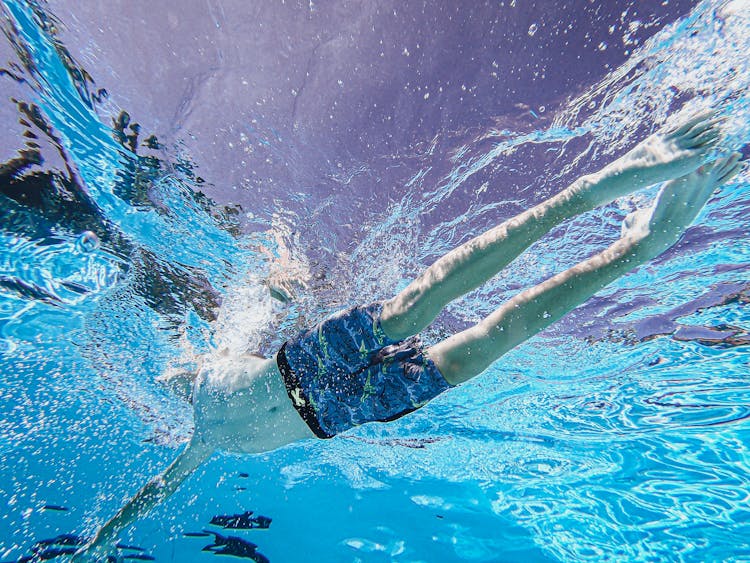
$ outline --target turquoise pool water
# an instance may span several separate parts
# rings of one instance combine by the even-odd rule
[[[263,161],[286,160],[286,182],[238,185],[253,197],[225,195],[197,164],[202,139],[183,130],[167,143],[152,142],[119,112],[127,108],[110,85],[108,96],[66,46],[59,22],[45,3],[3,0],[3,146],[9,146],[0,196],[0,504],[0,561],[22,561],[46,538],[58,542],[36,548],[39,554],[65,548],[63,534],[90,535],[146,481],[167,466],[191,434],[192,408],[165,380],[218,360],[218,350],[271,352],[297,329],[351,303],[388,297],[440,254],[621,153],[684,107],[716,107],[728,118],[721,150],[743,149],[750,125],[750,4],[745,0],[701,2],[641,40],[631,38],[650,23],[626,14],[610,43],[591,48],[626,50],[622,61],[549,108],[527,106],[469,129],[448,125],[437,136],[379,152],[370,159],[329,155],[321,160],[311,144],[294,143],[265,116],[242,121],[234,141]],[[211,561],[228,542],[235,557],[276,561],[750,561],[750,312],[750,190],[746,171],[722,188],[676,248],[609,287],[552,328],[517,349],[469,384],[446,393],[419,411],[390,424],[368,424],[329,441],[307,441],[258,456],[215,455],[175,495],[123,535],[124,553],[164,561]],[[567,223],[539,242],[484,288],[451,305],[426,336],[433,341],[486,315],[514,292],[572,264],[617,237],[623,216],[655,194],[654,188]],[[272,301],[262,283],[272,255],[285,251],[314,274],[309,293],[289,310]],[[248,512],[269,518],[271,524],[246,530],[225,529],[212,518]],[[303,158],[324,162],[309,178]],[[225,166],[240,175],[244,160],[229,160]],[[527,36],[536,41],[544,31],[530,25]],[[129,137],[139,133],[137,154]]]

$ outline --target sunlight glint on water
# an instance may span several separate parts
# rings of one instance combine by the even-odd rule
[[[4,31],[15,44],[22,89],[59,140],[59,164],[53,184],[84,202],[71,216],[57,198],[47,207],[4,196],[0,229],[0,413],[0,500],[7,508],[0,519],[0,559],[19,560],[39,540],[68,533],[91,534],[138,487],[168,463],[191,433],[191,406],[167,385],[184,373],[255,349],[273,350],[297,327],[350,300],[387,297],[436,257],[490,225],[551,194],[578,175],[596,169],[686,108],[717,107],[728,117],[722,150],[739,149],[747,142],[750,119],[750,24],[747,1],[705,2],[634,49],[625,64],[568,101],[540,127],[492,127],[442,148],[443,170],[421,160],[390,207],[347,219],[363,228],[351,241],[329,243],[341,262],[325,274],[332,288],[315,308],[305,300],[287,316],[269,298],[261,280],[269,268],[261,247],[276,251],[268,234],[281,223],[295,255],[315,254],[291,234],[305,227],[303,209],[246,209],[266,231],[233,235],[225,213],[194,195],[202,187],[177,150],[135,155],[113,137],[104,107],[83,91],[36,3],[3,0]],[[160,561],[213,560],[202,548],[208,540],[182,535],[205,529],[213,516],[250,510],[273,517],[271,528],[246,537],[273,561],[334,560],[712,561],[750,559],[750,438],[748,240],[748,174],[746,170],[719,193],[676,249],[611,286],[549,331],[515,350],[474,382],[444,394],[419,412],[387,425],[367,425],[328,442],[306,442],[261,456],[215,456],[184,488],[126,534],[127,543],[144,547]],[[487,286],[454,304],[426,336],[434,340],[487,314],[512,293],[578,261],[617,236],[622,217],[656,193],[650,189],[568,223],[538,243]],[[494,199],[484,182],[501,180],[550,153],[542,173],[517,188],[517,198]],[[341,177],[376,169],[367,161]],[[367,204],[368,193],[350,193],[351,200]],[[35,122],[27,127],[44,139],[43,126]]]

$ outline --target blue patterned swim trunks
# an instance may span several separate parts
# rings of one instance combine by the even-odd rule
[[[303,419],[319,438],[329,438],[350,428],[368,422],[393,420],[417,409],[450,387],[433,362],[426,356],[423,343],[417,335],[399,342],[388,338],[383,331],[379,321],[383,303],[374,303],[368,306],[356,307],[335,314],[313,328],[303,332],[283,345],[277,355],[277,363],[290,398]]]

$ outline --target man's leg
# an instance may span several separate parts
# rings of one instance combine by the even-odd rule
[[[473,327],[446,339],[429,349],[428,354],[449,383],[457,384],[479,374],[505,353],[556,321],[604,287],[630,270],[654,258],[676,243],[682,233],[698,214],[716,188],[737,173],[742,165],[739,152],[708,164],[687,175],[667,183],[662,190],[654,206],[631,215],[624,224],[622,237],[607,249],[534,287],[520,293]]]
[[[393,339],[402,339],[417,333],[427,326],[449,302],[474,289],[492,277],[532,244],[555,226],[567,219],[607,203],[626,194],[656,183],[683,175],[696,169],[720,136],[719,120],[709,111],[692,117],[678,127],[652,135],[622,157],[595,174],[581,178],[557,195],[469,241],[440,258],[399,294],[384,304],[381,323],[386,334]]]

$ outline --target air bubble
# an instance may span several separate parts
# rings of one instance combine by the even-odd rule
[[[80,252],[88,253],[97,250],[100,246],[100,241],[98,236],[94,232],[90,231],[84,231],[78,238],[76,242],[76,250]]]
[[[17,345],[7,337],[3,340],[0,340],[0,354],[10,354],[16,351]]]

